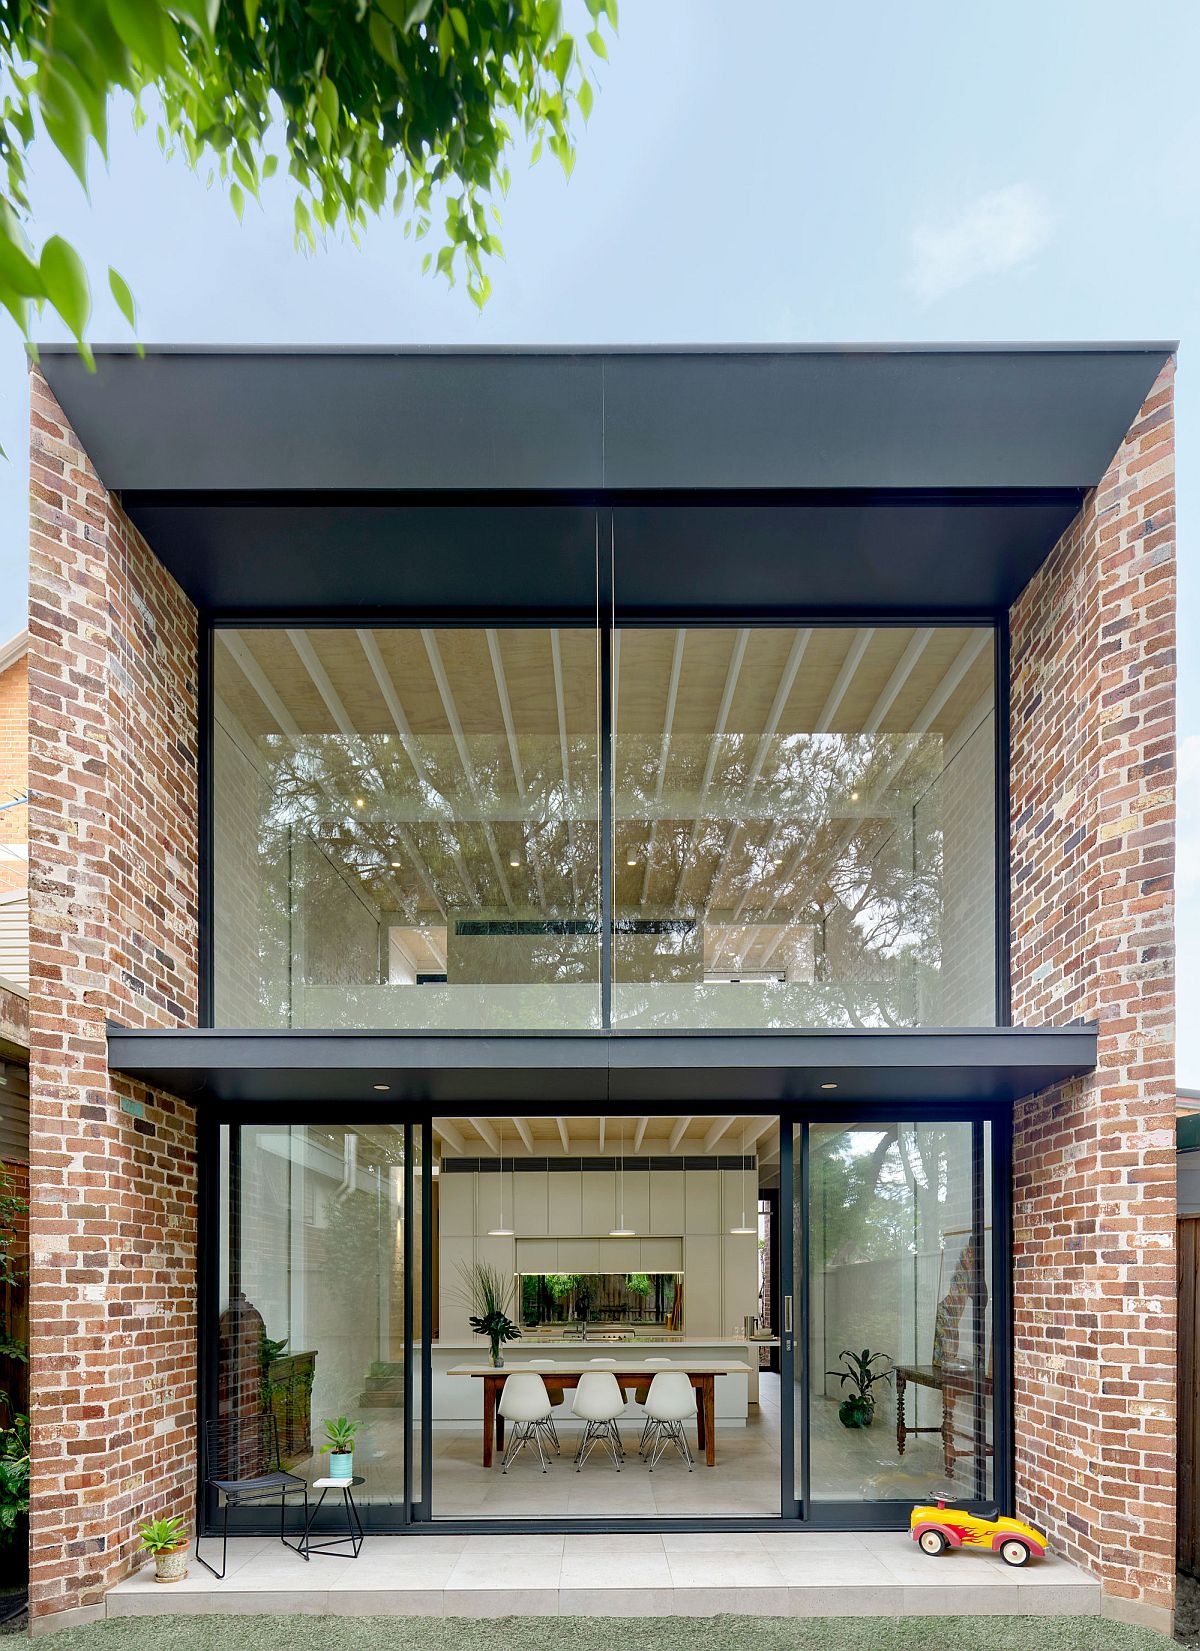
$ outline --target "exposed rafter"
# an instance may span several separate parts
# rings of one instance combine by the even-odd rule
[[[450,1147],[456,1154],[466,1156],[466,1149],[464,1139],[457,1129],[446,1120],[439,1118],[433,1118],[433,1130],[445,1145]]]
[[[512,1121],[527,1153],[532,1154],[534,1149],[533,1137],[526,1119],[513,1114]]]
[[[677,1149],[680,1143],[693,1121],[692,1116],[677,1117],[669,1138],[669,1150],[673,1152]]]
[[[688,843],[683,853],[672,899],[673,908],[678,908],[683,883],[687,875],[691,856],[699,837],[701,825],[701,811],[713,778],[750,635],[749,628],[742,628],[737,631],[713,734],[709,738],[708,754],[697,800],[697,816],[693,821]]]
[[[649,1116],[642,1115],[638,1120],[633,1143],[633,1152],[636,1153],[640,1151],[649,1121]]]
[[[606,1124],[606,1118],[602,1116],[599,1119],[599,1126],[598,1149],[600,1153],[603,1153],[605,1146]]]
[[[490,1122],[486,1119],[471,1117],[468,1122],[489,1148],[493,1152],[498,1154],[500,1150],[500,1138]]]
[[[486,636],[517,794],[523,810],[529,807],[524,775],[498,633],[494,628],[487,628]],[[542,870],[534,832],[531,828],[524,836],[524,844],[535,883],[539,908],[545,912],[546,900]]]
[[[429,629],[422,629],[421,634],[456,749],[471,795],[478,803],[481,792],[451,686],[448,679],[435,633]],[[487,819],[480,822],[496,877],[505,903],[510,911],[515,909],[510,887],[500,856],[492,825]]]
[[[687,630],[681,628],[676,631],[656,776],[654,797],[655,805],[661,802],[673,728]],[[645,860],[639,904],[645,906],[653,867],[658,821],[655,817],[651,821],[650,832],[645,851]]]
[[[575,847],[573,812],[571,805],[572,789],[566,717],[560,634],[557,628],[551,628],[550,637],[563,786],[563,809],[567,830],[573,902],[578,907],[579,891]]]
[[[865,628],[856,633],[837,676],[814,727],[814,733],[823,733],[829,731],[852,680],[858,669],[875,633],[873,628]]]
[[[563,1151],[565,1154],[570,1152],[570,1139],[568,1123],[565,1117],[556,1117],[556,1122]]]
[[[716,1118],[705,1137],[703,1147],[704,1153],[710,1153],[736,1120],[733,1116]]]

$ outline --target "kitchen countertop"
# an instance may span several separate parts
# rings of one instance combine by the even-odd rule
[[[682,1349],[735,1347],[741,1349],[780,1346],[778,1338],[748,1341],[743,1337],[721,1336],[702,1337],[678,1336],[627,1336],[619,1337],[591,1334],[585,1339],[578,1337],[554,1337],[531,1333],[522,1335],[518,1341],[506,1344],[507,1349],[516,1355],[523,1355],[533,1349],[572,1351],[587,1349],[602,1351],[609,1348],[677,1348]],[[435,1351],[458,1352],[474,1352],[487,1345],[482,1339],[469,1342],[436,1341],[432,1344]]]

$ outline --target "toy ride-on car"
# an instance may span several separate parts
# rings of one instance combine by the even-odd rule
[[[1045,1533],[1014,1518],[1000,1515],[996,1507],[974,1513],[939,1500],[935,1505],[919,1505],[913,1508],[910,1523],[912,1537],[924,1553],[937,1556],[951,1548],[969,1547],[997,1552],[1005,1563],[1015,1567],[1024,1566],[1032,1557],[1043,1558],[1049,1542]]]

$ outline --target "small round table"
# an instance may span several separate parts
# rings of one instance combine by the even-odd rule
[[[356,1475],[349,1479],[335,1478],[318,1478],[312,1482],[311,1488],[320,1491],[320,1497],[310,1512],[299,1548],[306,1556],[316,1553],[326,1553],[357,1558],[364,1540],[364,1532],[352,1492],[353,1488],[366,1482],[364,1476]],[[348,1532],[347,1537],[337,1537],[319,1541],[312,1541],[311,1530],[327,1494],[330,1489],[342,1491]],[[346,1556],[343,1545],[350,1542],[351,1554]]]

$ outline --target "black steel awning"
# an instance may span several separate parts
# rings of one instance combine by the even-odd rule
[[[1100,479],[1174,346],[1166,342],[1109,344],[481,349],[146,349],[96,348],[93,374],[71,347],[43,347],[40,367],[102,478],[197,607],[214,614],[329,614],[379,608],[396,618],[433,612],[583,621],[597,609],[597,550],[604,545],[618,620],[678,613],[999,612],[1011,604]]]
[[[766,1109],[798,1102],[1011,1102],[1094,1069],[1098,1036],[1094,1025],[1044,1029],[835,1030],[747,1033],[400,1034],[374,1031],[132,1030],[109,1024],[109,1068],[195,1103],[293,1105],[359,1103],[369,1108],[403,1104],[445,1112],[504,1103],[532,1110],[593,1109],[600,1104],[699,1112],[727,1103]]]

